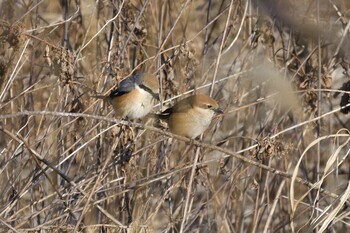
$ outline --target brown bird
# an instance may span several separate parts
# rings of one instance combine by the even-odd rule
[[[197,94],[188,97],[182,100],[177,103],[172,107],[159,114],[160,119],[163,119],[167,121],[170,131],[175,134],[193,139],[203,133],[209,126],[216,112],[217,113],[223,113],[218,104],[215,100],[210,97],[205,95]]]

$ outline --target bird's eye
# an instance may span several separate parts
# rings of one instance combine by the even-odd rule
[[[207,107],[209,109],[213,108],[212,107],[212,105],[208,104]]]

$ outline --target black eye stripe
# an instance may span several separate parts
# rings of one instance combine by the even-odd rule
[[[142,84],[140,84],[139,87],[150,93],[152,96],[157,97],[155,96],[159,94],[153,92],[151,89],[146,86]]]
[[[150,93],[153,93],[151,89],[142,84],[140,84],[139,87]]]

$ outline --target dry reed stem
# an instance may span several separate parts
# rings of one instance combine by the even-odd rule
[[[346,210],[349,198],[349,133],[344,129],[348,129],[349,119],[344,113],[350,112],[350,82],[349,3],[345,1],[234,1],[230,0],[210,1],[117,0],[105,1],[59,1],[50,3],[46,1],[4,1],[0,3],[0,156],[0,231],[25,232],[29,231],[68,232],[78,231],[145,232],[207,232],[348,231],[350,217]],[[211,94],[226,112],[221,118],[216,118],[201,140],[191,140],[173,135],[161,126],[113,119],[111,107],[91,98],[96,93],[108,94],[122,80],[132,74],[145,71],[154,73],[160,80],[162,102],[155,104],[154,112],[162,110],[185,96],[195,93]]]

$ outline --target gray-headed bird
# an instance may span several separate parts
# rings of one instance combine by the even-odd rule
[[[123,80],[119,83],[119,87],[115,90],[111,92],[110,96],[103,96],[102,98],[107,100],[113,106],[115,113],[115,117],[120,118],[137,119],[145,117],[151,110],[153,106],[154,99],[159,100],[159,84],[157,79],[154,75],[147,73],[139,73],[131,76]],[[96,96],[94,97],[101,98],[101,96]]]

